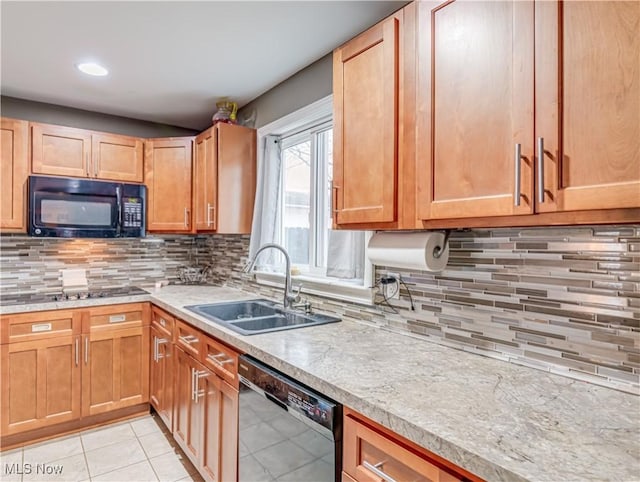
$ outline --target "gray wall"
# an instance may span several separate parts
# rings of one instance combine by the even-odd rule
[[[2,116],[12,118],[45,123],[112,133],[146,138],[157,137],[188,136],[198,133],[189,129],[95,112],[10,97],[2,96],[0,100],[0,111]]]
[[[259,128],[269,123],[331,94],[332,90],[332,53],[330,53],[295,74],[249,103],[239,110],[239,117],[248,119],[254,111],[256,116],[254,127]]]

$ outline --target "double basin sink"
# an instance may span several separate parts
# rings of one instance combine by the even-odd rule
[[[311,314],[290,310],[286,310],[272,302],[264,299],[206,304],[187,306],[185,308],[200,315],[213,322],[226,327],[240,334],[249,335],[325,324],[340,321],[340,318],[316,313]]]

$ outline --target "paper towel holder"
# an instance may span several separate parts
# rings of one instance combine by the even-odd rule
[[[444,234],[444,238],[442,242],[442,246],[436,246],[433,250],[433,256],[438,259],[440,258],[446,249],[447,245],[451,232],[451,230],[445,230]]]

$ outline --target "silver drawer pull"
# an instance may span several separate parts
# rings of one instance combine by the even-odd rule
[[[193,335],[188,335],[184,336],[180,336],[179,339],[179,340],[187,344],[191,344],[196,342],[199,341],[198,337]]]
[[[227,356],[223,353],[221,353],[217,355],[211,355],[211,354],[207,356],[208,359],[220,366],[222,366],[229,363],[233,363],[234,360],[232,358],[228,358],[224,360],[219,359]]]
[[[162,318],[159,319],[159,324],[163,326],[163,327],[166,326],[166,321]]]
[[[126,321],[126,315],[122,314],[118,315],[113,315],[109,316],[109,323],[118,323]]]
[[[33,332],[40,332],[51,331],[52,329],[52,324],[50,323],[45,323],[41,324],[36,324],[32,325],[31,330]]]
[[[391,477],[379,468],[383,466],[384,462],[376,463],[378,464],[373,465],[366,461],[363,461],[362,464],[364,467],[382,479],[387,482],[396,482],[396,480]]]

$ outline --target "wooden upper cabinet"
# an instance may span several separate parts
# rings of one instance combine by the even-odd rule
[[[216,227],[218,179],[217,178],[217,151],[218,147],[217,130],[212,127],[200,134],[195,138],[194,161],[193,186],[194,194],[193,198],[194,214],[194,221],[195,229],[199,231],[215,231]]]
[[[28,160],[28,122],[14,119],[2,118],[0,129],[0,231],[5,232],[26,232],[26,207],[27,203],[26,192],[26,185],[29,171]]]
[[[454,1],[439,4],[420,2],[418,18],[418,127],[418,214],[421,219],[436,219],[533,214],[533,6],[532,2],[476,2]]]
[[[91,152],[91,133],[84,130],[60,126],[31,123],[32,151],[31,169],[34,174],[39,174],[82,177],[89,177],[89,172]]]
[[[55,175],[77,177],[86,177],[127,182],[143,182],[143,146],[142,139],[118,135],[94,132],[80,129],[45,124],[31,123],[32,149],[31,170],[35,174]]]
[[[333,196],[334,224],[338,226],[365,223],[392,223],[398,220],[398,133],[400,115],[399,108],[399,86],[401,71],[401,34],[403,30],[403,11],[400,11],[334,51],[333,58],[333,84],[334,106]]]
[[[256,187],[256,130],[245,127],[223,123],[218,123],[215,127],[218,132],[217,154],[218,160],[217,177],[218,185],[217,214],[215,218],[216,232],[231,234],[249,234],[251,230]]]
[[[92,134],[92,161],[93,177],[113,180],[125,182],[143,182],[143,139],[137,138],[106,134]]]
[[[192,232],[191,216],[192,194],[192,151],[193,137],[171,138],[151,139],[145,140],[145,183],[147,187],[147,232]]]
[[[542,139],[544,155],[544,200],[536,206],[539,212],[640,207],[640,52],[640,3],[636,1],[620,1],[568,2],[535,2],[536,25],[536,139]]]
[[[196,231],[211,231],[230,234],[250,233],[253,213],[256,183],[256,134],[255,130],[240,126],[223,123],[219,123],[195,137],[194,173],[194,222]]]

